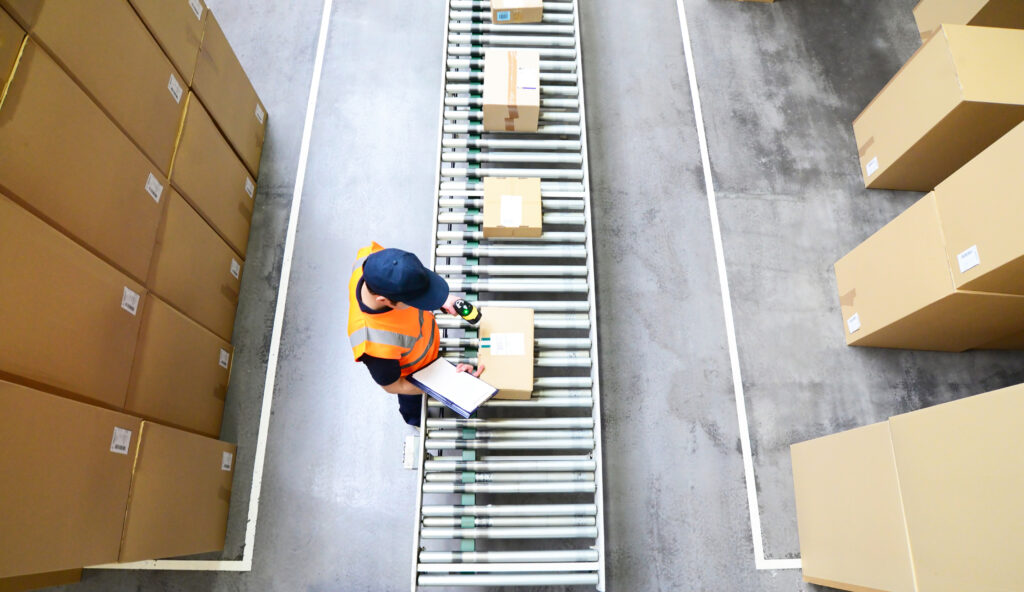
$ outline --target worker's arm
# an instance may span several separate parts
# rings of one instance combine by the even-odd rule
[[[414,395],[423,394],[422,390],[421,390],[405,378],[401,377],[396,381],[387,385],[381,385],[384,390],[389,393],[394,394]]]

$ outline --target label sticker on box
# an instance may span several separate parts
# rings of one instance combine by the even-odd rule
[[[859,313],[858,313],[851,316],[847,321],[847,325],[850,333],[854,333],[861,328],[861,323],[859,317]]]
[[[132,431],[118,427],[114,427],[110,448],[110,452],[124,455],[128,455],[131,441]]]
[[[134,316],[136,315],[141,296],[137,293],[127,287],[124,287],[121,305],[120,307]]]
[[[227,369],[230,363],[230,354],[226,350],[220,349],[219,356],[219,364],[222,368]]]
[[[245,191],[251,199],[254,197],[255,186],[252,180],[246,177],[245,184]]]
[[[521,356],[525,354],[525,337],[523,333],[492,333],[490,336],[490,351],[492,356]]]
[[[201,21],[203,11],[203,7],[198,0],[188,0],[190,6],[197,19]]]
[[[962,252],[957,256],[960,272],[963,273],[979,265],[980,265],[980,256],[977,245],[974,245]]]
[[[159,203],[161,198],[164,187],[152,173],[149,173],[145,186],[146,191],[153,199],[157,203]]]
[[[265,120],[265,112],[261,105],[257,104],[254,112],[256,117],[260,124],[263,124]]]
[[[241,278],[240,277],[240,272],[241,268],[239,262],[233,258],[230,267],[230,271],[231,275],[237,279]]]
[[[496,16],[498,22],[506,22],[511,20],[511,10],[503,10],[501,11],[497,11]]]
[[[879,166],[878,158],[874,156],[865,166],[866,175],[870,177],[872,175],[878,170]]]
[[[231,471],[232,467],[233,459],[232,453],[228,452],[222,452],[222,458],[221,471]]]
[[[518,227],[522,226],[523,215],[522,208],[523,199],[521,195],[500,195],[500,226],[505,227]]]
[[[168,84],[168,89],[174,99],[176,103],[180,103],[181,99],[183,95],[183,88],[179,82],[173,72],[170,76]]]

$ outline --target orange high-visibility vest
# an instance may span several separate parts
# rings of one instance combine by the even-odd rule
[[[440,341],[439,331],[433,313],[410,307],[378,314],[366,314],[359,308],[359,294],[355,291],[363,274],[363,264],[368,255],[385,249],[375,242],[370,246],[359,250],[348,287],[350,300],[348,331],[354,357],[357,361],[364,354],[384,359],[397,359],[401,366],[401,375],[405,377],[433,362],[438,357]]]

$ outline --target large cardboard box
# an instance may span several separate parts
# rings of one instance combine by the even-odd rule
[[[499,24],[538,23],[542,21],[543,13],[543,0],[490,0],[491,23]]]
[[[1020,534],[1024,516],[1021,492],[1024,488],[1024,384],[894,417],[889,420],[918,589],[931,592],[1019,590],[1024,580],[1024,547]]]
[[[0,579],[0,592],[22,592],[61,585],[77,583],[81,580],[82,568],[13,577]]]
[[[20,14],[30,25],[30,33],[65,69],[112,119],[160,169],[164,175],[168,174],[188,87],[131,7],[124,0],[102,0],[84,1],[47,0],[32,2],[29,10],[20,9]]]
[[[138,416],[213,437],[219,436],[230,372],[233,351],[230,344],[155,297],[150,297],[142,317],[142,325],[125,406],[125,410]]]
[[[792,445],[791,450],[799,538],[804,580],[815,584],[848,590],[864,591],[915,592],[908,540],[903,518],[903,508],[888,422],[882,422],[868,426]]]
[[[123,562],[172,557],[222,550],[225,540],[234,466],[235,445],[147,421],[142,423],[142,433],[134,468],[119,558]]]
[[[184,199],[171,190],[165,218],[161,226],[150,276],[147,285],[150,290],[223,339],[231,340],[240,287],[243,262],[238,256]]]
[[[115,408],[123,408],[140,324],[139,314],[144,307],[146,290],[4,196],[0,195],[0,326],[3,336],[0,340],[0,375]]]
[[[1020,0],[921,0],[913,10],[914,16],[923,41],[938,31],[942,24],[953,24],[1024,29],[1024,2]]]
[[[481,343],[478,354],[478,362],[486,368],[480,378],[499,390],[496,399],[528,399],[532,396],[534,377],[534,313],[532,309],[519,308],[481,307],[482,317],[478,329]]]
[[[203,0],[130,0],[131,4],[154,38],[182,76],[186,85],[191,86],[200,47],[202,42],[206,7]]]
[[[929,194],[837,262],[835,272],[847,345],[950,351],[964,351],[1016,332],[1024,331],[1024,297],[962,290],[956,289],[948,264],[934,194]]]
[[[141,424],[140,420],[124,414],[69,400],[5,382],[0,383],[0,474],[0,533],[0,578],[63,570],[115,561],[118,556],[136,448]]]
[[[538,128],[540,97],[539,66],[539,52],[535,50],[520,50],[488,49],[484,61],[483,122],[485,131],[502,131],[535,132]]]
[[[240,256],[245,257],[254,204],[255,182],[222,135],[196,96],[190,92],[187,110],[176,152],[170,182],[230,245]]]
[[[947,257],[957,289],[1024,295],[1024,213],[1024,167],[1021,162],[1024,151],[1024,124],[1023,122],[935,188],[935,197],[947,250]]]
[[[1024,119],[1024,77],[1020,76],[1020,66],[1024,61],[1024,30],[945,25],[922,46],[854,121],[853,126],[859,151],[861,170],[866,186],[872,188],[930,191],[950,175]]]
[[[0,8],[0,90],[6,85],[14,68],[26,35],[23,29],[4,11]]]
[[[146,279],[162,210],[166,178],[42,49],[29,39],[26,44],[7,94],[0,108],[0,188],[34,212],[137,280]]]
[[[193,79],[192,88],[253,177],[257,177],[265,134],[268,114],[212,12],[206,10],[204,36]]]
[[[1024,332],[1020,332],[1015,334],[1000,338],[977,347],[974,349],[1009,350],[1024,350]]]
[[[541,182],[540,178],[505,178],[487,177],[484,179],[483,232],[485,238],[500,237],[538,237],[542,235],[543,225],[542,217]]]

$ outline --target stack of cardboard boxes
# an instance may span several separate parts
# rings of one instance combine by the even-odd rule
[[[2,580],[92,565],[215,551],[223,547],[236,447],[218,440],[233,354],[231,343],[267,114],[214,17],[200,0],[102,0],[91,2],[0,0],[0,245],[0,434],[4,483],[0,490],[0,532],[19,533],[0,542],[0,586],[30,585],[46,579]],[[75,571],[54,575],[55,581],[75,576]]]
[[[849,345],[952,351],[980,348],[1018,348],[1024,345],[1024,285],[1021,280],[1024,242],[1020,237],[1022,171],[1017,163],[1024,143],[1024,80],[1019,73],[1024,60],[1024,30],[1004,27],[1021,26],[1024,15],[1020,2],[943,0],[923,0],[915,10],[924,44],[853,123],[866,187],[932,192],[835,264],[844,331]]]

